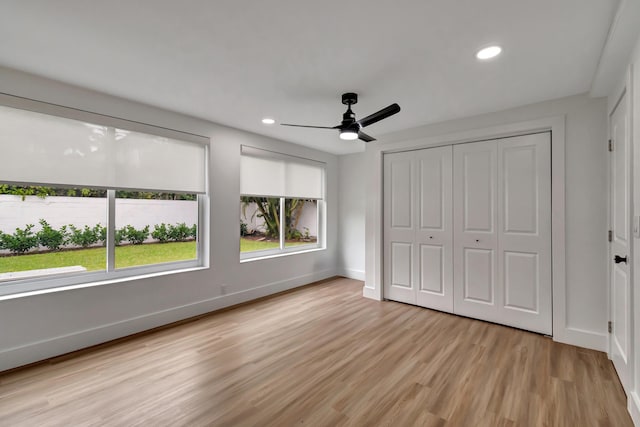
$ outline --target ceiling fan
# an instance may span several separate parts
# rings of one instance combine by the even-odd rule
[[[375,139],[360,130],[363,128],[393,115],[400,111],[400,106],[396,103],[390,105],[360,120],[355,120],[355,114],[350,107],[358,102],[358,95],[355,93],[344,93],[342,96],[342,103],[347,105],[347,110],[343,115],[342,123],[334,127],[301,125],[291,124],[280,124],[286,126],[323,129],[340,129],[340,138],[344,140],[352,140],[359,139],[368,142],[375,141]]]

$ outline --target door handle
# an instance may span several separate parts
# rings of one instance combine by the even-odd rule
[[[623,262],[626,264],[627,264],[627,256],[623,257],[619,256],[620,255],[615,255],[614,258],[614,262],[617,264]]]

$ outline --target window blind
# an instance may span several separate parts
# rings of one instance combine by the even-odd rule
[[[82,186],[108,188],[197,193],[204,193],[206,189],[206,147],[202,144],[138,132],[9,107],[0,106],[0,147],[2,154],[2,166],[0,170],[0,181],[22,183]]]
[[[247,146],[241,146],[241,194],[266,197],[280,197],[310,199],[322,199],[324,195],[324,179],[325,163]]]

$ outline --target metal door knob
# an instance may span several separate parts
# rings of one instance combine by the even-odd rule
[[[623,257],[619,256],[620,255],[615,255],[614,258],[614,262],[617,264],[623,262],[626,264],[627,262],[627,256]]]

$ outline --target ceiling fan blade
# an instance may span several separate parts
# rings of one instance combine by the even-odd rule
[[[333,127],[319,126],[301,125],[291,124],[287,124],[281,123],[282,126],[298,127],[309,128],[328,129],[336,129],[339,127]]]
[[[363,141],[366,142],[371,142],[376,140],[376,139],[372,137],[361,131],[359,131],[358,134],[358,138]]]
[[[365,127],[384,119],[397,113],[400,111],[400,106],[396,103],[394,103],[385,108],[366,117],[358,121],[361,127]]]

